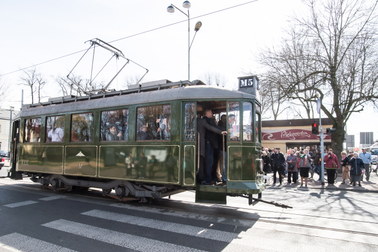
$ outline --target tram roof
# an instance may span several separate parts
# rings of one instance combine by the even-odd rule
[[[49,102],[27,105],[23,106],[20,115],[21,117],[38,116],[36,115],[67,113],[77,111],[83,111],[108,108],[131,105],[143,104],[159,102],[166,102],[176,100],[191,100],[198,101],[203,100],[226,99],[249,99],[254,98],[254,95],[244,92],[204,85],[202,81],[184,82],[171,82],[167,85],[169,88],[159,85],[159,87],[135,88],[126,90],[109,92],[93,95],[76,97],[72,96],[54,98],[49,100]]]

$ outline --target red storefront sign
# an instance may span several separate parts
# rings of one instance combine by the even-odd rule
[[[292,140],[290,141],[297,140],[319,140],[319,136],[312,134],[312,132],[308,130],[296,129],[292,129],[288,130],[285,130],[273,132],[262,132],[262,139],[267,141],[272,140]],[[323,135],[326,137],[323,139],[331,139],[329,135]]]

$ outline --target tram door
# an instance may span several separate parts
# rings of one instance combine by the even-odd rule
[[[200,117],[197,122],[197,172],[196,202],[225,204],[226,202],[227,186],[214,186],[214,184],[221,183],[223,174],[223,167],[226,161],[226,138],[219,134],[219,131],[226,131],[226,101],[208,101],[206,102],[197,103],[197,118]],[[198,121],[203,119],[202,123],[210,124],[212,128],[218,129],[218,132],[214,132],[209,128]],[[210,168],[209,164],[213,164]]]
[[[10,177],[13,179],[22,179],[22,175],[21,173],[16,171],[17,158],[18,154],[19,135],[20,133],[20,120],[15,120],[12,125],[12,133],[11,135],[12,137],[10,145],[11,146],[10,161],[11,168],[10,171]]]

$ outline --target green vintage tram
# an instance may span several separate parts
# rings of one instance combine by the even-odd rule
[[[261,145],[261,125],[260,104],[256,99],[257,77],[239,78],[239,91],[233,91],[204,85],[201,81],[187,81],[173,82],[165,81],[142,84],[123,91],[114,91],[79,97],[72,96],[50,99],[48,102],[23,106],[19,117],[13,123],[13,153],[12,177],[18,177],[22,173],[30,175],[33,181],[58,190],[66,190],[94,187],[102,189],[105,194],[113,195],[120,199],[133,198],[143,200],[168,196],[184,190],[196,190],[196,202],[226,203],[226,196],[243,196],[249,198],[249,204],[253,203],[252,195],[257,194],[260,199],[264,186],[260,159]],[[222,144],[224,158],[220,165],[225,168],[227,183],[221,186],[211,185],[201,185],[196,178],[200,161],[197,128],[197,111],[199,107],[211,108],[219,121],[223,115],[235,119],[227,124],[228,133]]]

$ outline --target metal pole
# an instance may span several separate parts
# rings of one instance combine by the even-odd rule
[[[188,81],[190,81],[190,17],[189,8],[187,12],[189,13],[187,14],[188,20]]]
[[[318,109],[319,115],[319,121],[320,139],[320,149],[321,155],[320,153],[321,159],[321,169],[320,173],[321,183],[322,185],[326,184],[324,182],[324,136],[322,127],[321,112],[321,99],[320,97],[318,101],[319,111]]]
[[[11,135],[12,131],[11,132],[12,126],[12,113],[14,108],[11,106],[10,109],[10,119],[9,130],[8,145],[8,152],[10,152]]]

